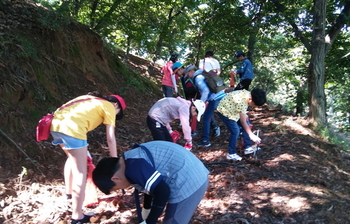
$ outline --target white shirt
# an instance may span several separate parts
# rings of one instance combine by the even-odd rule
[[[218,61],[216,59],[211,57],[207,57],[207,58],[200,60],[199,65],[199,69],[207,71],[207,72],[211,70],[215,70],[220,71],[220,65]]]

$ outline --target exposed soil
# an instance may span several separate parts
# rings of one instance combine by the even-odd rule
[[[265,107],[259,110],[248,112],[255,130],[260,129],[262,141],[261,147],[263,151],[256,157],[244,157],[243,161],[231,163],[225,159],[228,135],[227,129],[220,123],[222,131],[221,136],[213,140],[213,146],[206,148],[194,148],[192,152],[203,161],[211,172],[210,177],[210,186],[204,198],[198,208],[191,223],[344,223],[350,223],[348,212],[350,204],[349,191],[349,160],[344,159],[339,148],[320,139],[306,127],[304,119],[281,115],[279,111],[269,109]],[[49,171],[50,167],[56,171],[55,176],[49,176],[50,181],[40,181],[40,175],[34,171],[30,174],[7,180],[3,185],[1,206],[3,207],[2,216],[4,223],[67,223],[70,217],[70,213],[64,194],[64,189],[62,179],[62,163],[54,164],[41,164],[49,169],[43,172],[52,175]],[[134,201],[132,195],[133,189],[128,189],[124,195],[120,192],[110,196],[106,196],[99,192],[99,203],[85,210],[96,213],[92,220],[97,223],[137,223]],[[128,137],[119,139],[119,150],[126,151],[132,143],[139,142],[142,138],[137,133],[140,127],[144,127],[144,116],[134,117],[141,126],[128,126]],[[90,149],[96,162],[103,154],[92,145]],[[145,129],[144,141],[150,140],[150,136]],[[123,135],[119,130],[126,130],[120,125],[118,134]],[[100,147],[106,151],[106,146],[101,143]],[[175,129],[178,124],[174,123]]]
[[[226,160],[229,133],[223,123],[218,119],[222,135],[212,140],[212,146],[207,148],[195,148],[191,151],[203,161],[210,171],[210,185],[206,194],[192,218],[191,224],[207,223],[248,223],[252,224],[281,223],[329,224],[334,223],[350,223],[350,162],[349,157],[344,150],[320,138],[309,129],[307,119],[285,115],[279,110],[266,106],[262,108],[247,112],[255,130],[260,130],[262,152],[256,157],[246,157],[241,162],[230,162]],[[39,224],[60,223],[69,223],[71,213],[64,194],[63,173],[65,155],[59,148],[51,145],[49,141],[33,144],[34,124],[21,118],[20,122],[11,123],[16,113],[24,115],[19,104],[18,108],[10,113],[10,106],[0,111],[5,117],[0,130],[6,130],[0,137],[6,137],[7,142],[0,143],[1,160],[0,173],[0,223],[35,223]],[[159,81],[161,77],[158,66],[151,72],[145,72],[149,66],[149,62],[141,58],[131,57],[126,65],[137,74],[155,81],[159,88],[153,92],[139,92],[129,87],[122,90],[128,106],[125,118],[117,124],[117,137],[119,153],[125,152],[134,144],[153,140],[145,122],[148,109],[159,99],[161,94]],[[124,193],[120,192],[107,196],[98,191],[98,203],[83,209],[87,212],[94,212],[95,216],[90,220],[96,223],[137,223],[135,207],[131,188]],[[57,94],[55,105],[60,106],[57,102],[65,102],[66,98],[73,97],[102,86],[110,90],[112,84],[122,88],[119,83],[109,83],[109,77],[102,78],[95,75],[93,68],[89,68],[93,72],[83,71],[68,72],[77,87],[74,92],[70,86],[57,86],[55,91],[64,93],[64,98]],[[100,158],[108,155],[104,127],[100,127],[89,134],[89,148],[95,165]],[[29,103],[36,105],[39,101],[26,95],[22,102],[32,99]],[[97,42],[86,45],[90,49],[102,45]],[[27,146],[29,141],[36,150],[34,155]],[[118,72],[99,72],[105,73],[118,78]],[[173,128],[182,131],[177,122],[173,122]],[[102,70],[109,70],[100,63]],[[17,129],[21,130],[17,135],[13,134]],[[17,167],[24,166],[22,173]],[[15,9],[12,14],[18,13],[25,16]],[[85,31],[84,36],[88,36],[89,32]],[[19,19],[19,14],[12,19]],[[185,143],[179,139],[179,144]],[[1,82],[1,87],[6,86]]]

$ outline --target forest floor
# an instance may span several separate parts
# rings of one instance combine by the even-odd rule
[[[350,217],[348,213],[350,209],[350,161],[344,157],[345,153],[342,149],[321,139],[308,128],[306,119],[281,114],[281,111],[265,107],[248,112],[254,130],[260,130],[262,152],[257,157],[245,156],[241,162],[230,162],[226,160],[229,133],[221,121],[221,136],[212,140],[212,146],[207,148],[195,148],[191,151],[204,163],[210,171],[210,185],[206,194],[195,213],[191,223],[249,223],[253,224],[278,223],[315,223],[319,224],[342,223],[350,223]],[[8,179],[2,186],[0,206],[2,207],[1,218],[4,223],[68,223],[71,213],[67,202],[65,198],[63,180],[58,177],[63,177],[62,172],[54,177],[47,176],[46,180],[34,173],[27,174],[23,173],[16,178]],[[135,207],[131,189],[127,189],[124,194],[120,192],[107,196],[98,191],[98,203],[86,208],[86,212],[92,212],[96,215],[90,220],[96,223],[137,223]],[[125,138],[125,142],[132,142],[140,136],[132,136],[140,127],[128,127],[129,138]],[[62,167],[57,167],[49,161],[42,167],[48,167],[47,172],[52,166],[62,171]],[[95,161],[101,157],[101,153],[91,151]],[[128,149],[127,144],[120,143],[118,148],[124,151]],[[181,129],[174,122],[173,129]],[[178,144],[183,144],[180,139]],[[144,122],[143,118],[139,122]]]
[[[248,112],[254,130],[260,130],[261,144],[261,153],[256,157],[242,155],[242,151],[237,151],[245,158],[239,162],[226,161],[229,133],[223,122],[217,119],[221,128],[221,135],[211,140],[212,146],[205,148],[194,147],[192,151],[206,166],[210,171],[210,186],[192,218],[190,224],[233,224],[237,223],[250,224],[345,224],[350,223],[350,155],[343,149],[330,143],[316,135],[309,127],[307,119],[284,114],[280,111],[267,105]],[[51,145],[48,140],[36,144],[37,152],[35,164],[38,169],[23,169],[22,173],[14,174],[11,167],[0,167],[0,207],[0,223],[9,224],[50,224],[55,223],[64,224],[69,223],[71,216],[69,204],[66,199],[63,178],[63,168],[66,156],[60,149]],[[147,111],[157,99],[155,94],[146,94],[133,91],[124,98],[128,105],[124,119],[117,123],[116,133],[119,153],[125,152],[135,143],[147,142],[153,140],[146,126]],[[134,189],[127,189],[124,195],[121,191],[107,196],[98,191],[88,190],[87,198],[93,203],[93,194],[97,193],[98,198],[95,204],[84,208],[85,212],[92,212],[96,215],[90,220],[94,223],[132,224],[137,222],[134,200],[132,194]],[[105,130],[100,127],[89,134],[89,149],[95,165],[100,158],[108,155],[108,149],[105,143]],[[17,6],[11,12],[11,19],[7,15],[2,19],[9,24],[28,24],[26,31],[41,26],[33,24],[34,19],[27,19],[25,12],[32,13],[33,9],[21,10],[22,1],[7,6]],[[128,64],[137,74],[141,74],[150,65],[146,60],[134,57]],[[3,157],[5,152],[12,155],[0,158],[14,158],[13,162],[20,167],[22,164],[16,155],[21,154],[17,149],[21,149],[21,143],[15,142],[18,146],[1,152]],[[46,46],[66,46],[62,43],[54,44],[41,32],[35,30],[34,38],[45,38],[38,43],[50,43]],[[147,78],[158,80],[159,94],[161,90],[159,82],[161,75],[159,71]],[[76,77],[84,91],[89,88],[81,84],[86,78],[77,73]],[[26,142],[26,135],[35,136],[32,126],[27,132],[20,136]],[[73,39],[91,38],[85,32]],[[69,96],[76,96],[77,90],[70,88]],[[173,122],[173,129],[181,130],[177,122]],[[85,49],[94,49],[91,44],[84,44]],[[92,62],[96,53],[88,53]],[[100,80],[99,86],[107,85]],[[72,79],[75,72],[68,73]],[[183,140],[178,140],[179,144],[184,145]],[[22,23],[17,23],[17,19],[22,19]],[[104,63],[95,63],[102,67]],[[52,40],[58,35],[51,35]],[[193,142],[199,141],[197,136]],[[62,32],[67,35],[72,32]]]

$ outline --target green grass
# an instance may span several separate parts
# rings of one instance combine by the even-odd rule
[[[349,135],[346,133],[341,133],[336,129],[333,127],[324,127],[326,128],[322,128],[319,133],[321,137],[325,138],[326,139],[331,143],[337,145],[345,150],[345,151],[350,152],[350,135]]]

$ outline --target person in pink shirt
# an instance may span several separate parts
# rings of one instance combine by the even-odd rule
[[[178,79],[174,73],[173,72],[172,67],[174,63],[178,61],[178,54],[174,53],[172,53],[170,57],[168,62],[163,66],[162,71],[163,75],[162,82],[162,89],[164,97],[173,97],[174,92],[176,95],[177,91],[177,79]]]
[[[181,123],[182,129],[186,143],[184,146],[186,149],[191,150],[192,148],[192,138],[191,133],[190,118],[196,116],[198,121],[200,121],[200,119],[205,110],[205,103],[200,100],[196,100],[192,101],[186,100],[180,97],[175,98],[173,97],[167,97],[161,99],[154,104],[148,113],[147,120],[147,124],[152,134],[154,140],[162,140],[166,141],[177,142],[173,139],[179,136],[178,131],[173,131],[170,125],[171,122],[177,119],[179,119]]]

